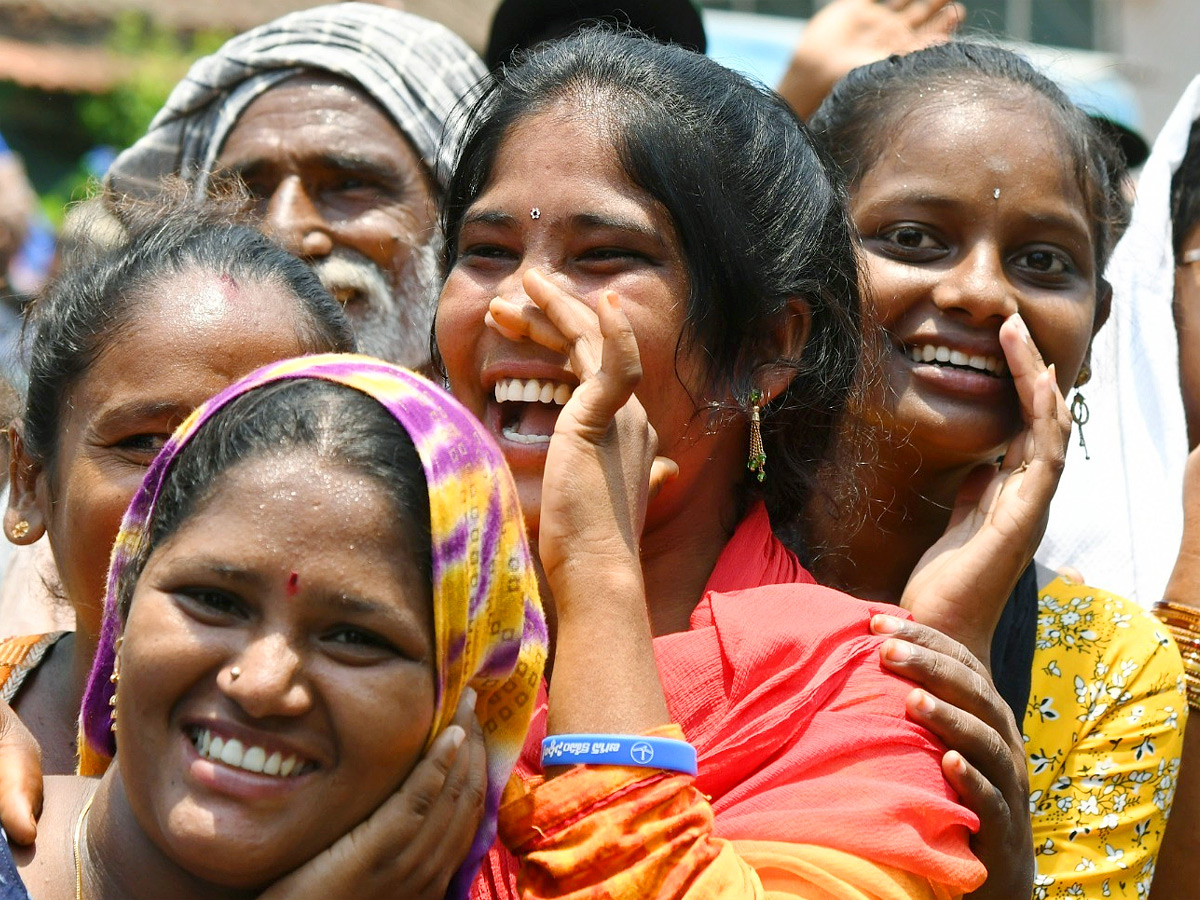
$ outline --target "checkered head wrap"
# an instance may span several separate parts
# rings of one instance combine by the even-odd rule
[[[291,13],[233,38],[213,54],[198,60],[175,88],[149,126],[148,132],[114,161],[108,176],[108,185],[118,193],[142,198],[155,194],[163,177],[176,174],[202,191],[224,143],[239,117],[258,96],[286,79],[304,72],[324,72],[353,82],[387,112],[424,161],[437,184],[443,188],[451,170],[459,129],[451,110],[484,78],[484,63],[458,36],[443,26],[411,14],[369,3],[339,3]]]

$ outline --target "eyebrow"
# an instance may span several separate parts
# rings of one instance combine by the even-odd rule
[[[659,231],[634,219],[597,213],[581,213],[570,218],[569,223],[572,227],[595,228],[602,228],[626,232],[638,235],[647,239],[662,243],[662,237]],[[483,210],[475,212],[471,212],[464,216],[462,223],[464,227],[470,225],[487,225],[505,227],[511,227],[518,221],[513,215],[497,210]]]
[[[408,178],[384,159],[358,154],[345,154],[323,153],[304,157],[300,160],[303,164],[314,165],[336,172],[361,174],[384,182],[402,186],[407,183]],[[261,157],[227,164],[226,169],[246,178],[274,168],[276,164],[270,159]]]
[[[115,423],[124,423],[144,420],[167,419],[174,417],[186,417],[192,410],[191,406],[163,400],[165,401],[146,401],[123,405],[100,411],[94,421],[94,426],[99,428],[110,427]]]

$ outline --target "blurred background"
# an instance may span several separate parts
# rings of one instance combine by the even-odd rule
[[[319,5],[307,0],[0,0],[0,131],[12,162],[23,165],[35,195],[30,196],[30,226],[9,269],[9,286],[20,295],[34,292],[53,256],[53,235],[69,202],[82,196],[90,180],[101,177],[115,153],[138,137],[190,62],[236,33],[295,9]],[[1189,80],[1200,68],[1200,0],[963,0],[968,13],[964,34],[983,33],[1010,41],[1059,79],[1079,102],[1151,140]],[[777,81],[808,16],[823,5],[822,0],[702,0],[710,55],[771,85]],[[387,4],[442,22],[482,50],[497,0],[387,0]]]

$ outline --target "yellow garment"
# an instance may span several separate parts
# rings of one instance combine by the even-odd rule
[[[1187,708],[1180,655],[1165,627],[1135,604],[1105,591],[1056,579],[1040,591],[1038,625],[1030,695],[1024,726],[1031,792],[1030,803],[1038,872],[1033,898],[1144,898],[1148,891],[1177,779]]]

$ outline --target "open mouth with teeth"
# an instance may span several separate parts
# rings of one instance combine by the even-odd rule
[[[522,444],[549,444],[559,413],[571,397],[574,388],[567,383],[549,380],[505,378],[496,382],[494,389],[494,396],[500,410],[500,430],[505,439]]]
[[[994,356],[972,355],[943,346],[926,344],[906,346],[901,349],[912,362],[929,364],[946,368],[955,368],[1000,378],[1007,377],[1009,373],[1006,361],[1002,358]]]
[[[257,745],[247,745],[235,738],[224,738],[219,735],[214,735],[210,729],[199,727],[188,728],[188,734],[199,756],[210,761],[249,772],[282,778],[298,777],[314,770],[317,764],[294,754],[285,754],[278,750],[269,750]]]

